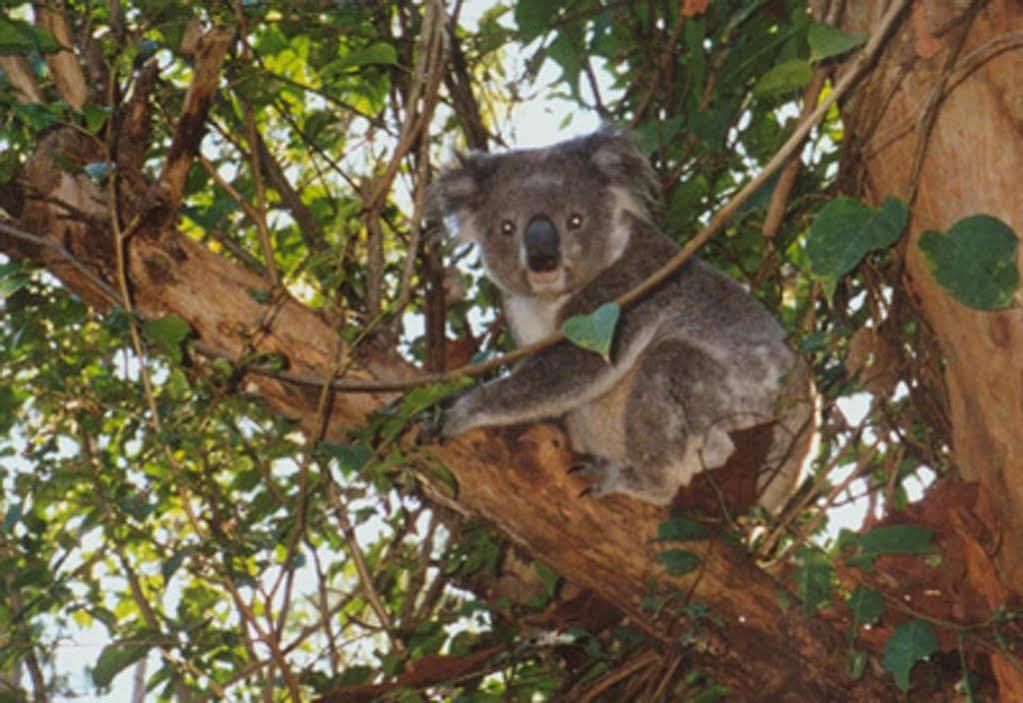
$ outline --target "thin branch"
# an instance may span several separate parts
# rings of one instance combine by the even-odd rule
[[[402,654],[407,650],[404,643],[395,631],[392,619],[387,610],[386,606],[374,586],[372,576],[366,563],[356,536],[354,528],[348,516],[346,508],[341,501],[337,485],[332,481],[327,484],[327,497],[334,509],[335,517],[347,543],[367,601],[377,617],[381,626],[387,633],[395,649]]]
[[[801,164],[801,160],[798,155],[793,155],[780,173],[766,213],[762,229],[763,237],[770,239],[776,235],[786,212],[788,200],[798,175]],[[801,123],[806,122],[811,116],[824,84],[824,69],[818,68],[804,90],[802,111],[799,119]]]

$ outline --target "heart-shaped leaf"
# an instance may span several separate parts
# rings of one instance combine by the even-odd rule
[[[699,556],[686,550],[680,549],[672,549],[658,553],[657,558],[664,566],[668,574],[675,575],[680,575],[688,573],[694,570],[699,566],[700,560]]]
[[[855,267],[868,252],[889,247],[898,240],[905,227],[908,217],[907,206],[900,200],[893,197],[886,198],[880,209],[871,208],[853,198],[840,197],[827,204],[819,213],[811,226],[806,246],[813,274],[819,278],[836,281]]]
[[[589,315],[580,315],[571,317],[562,324],[561,330],[571,342],[583,348],[597,353],[610,363],[610,349],[613,339],[614,333],[620,314],[620,308],[617,303],[611,302],[601,306]]]
[[[875,623],[884,612],[885,606],[882,593],[878,590],[858,586],[849,597],[848,606],[854,617],[854,626]]]
[[[690,541],[707,539],[707,529],[705,525],[683,515],[674,515],[666,521],[659,524],[657,528],[657,541]]]
[[[966,218],[956,223],[944,234],[933,231],[924,232],[920,237],[919,246],[923,253],[929,270],[941,286],[963,305],[984,310],[1002,309],[1010,305],[1020,283],[1017,261],[1018,238],[1010,227],[997,218],[985,214]]]
[[[924,659],[939,649],[939,643],[930,625],[922,620],[914,619],[899,626],[887,641],[881,663],[884,668],[893,674],[897,686],[904,691],[908,690],[910,672],[915,663]]]

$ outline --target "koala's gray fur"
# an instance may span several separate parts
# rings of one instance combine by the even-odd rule
[[[459,398],[444,416],[442,434],[449,438],[476,427],[507,425],[564,416],[574,450],[586,455],[585,471],[593,493],[623,492],[656,504],[666,504],[697,472],[722,466],[734,450],[729,432],[774,422],[773,442],[758,481],[759,502],[771,511],[779,508],[794,489],[814,435],[812,387],[806,366],[784,343],[785,332],[761,304],[732,279],[695,259],[649,295],[622,311],[609,364],[595,354],[564,341],[524,360],[510,374],[479,386]],[[513,151],[499,155],[471,153],[441,173],[431,190],[430,207],[453,235],[479,245],[488,275],[502,291],[505,314],[518,345],[548,337],[567,317],[590,312],[634,287],[678,252],[679,246],[660,232],[650,219],[654,173],[627,135],[604,131],[542,149]]]

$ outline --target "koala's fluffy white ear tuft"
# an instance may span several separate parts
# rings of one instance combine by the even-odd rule
[[[473,152],[466,154],[456,154],[456,162],[443,168],[431,185],[427,194],[426,207],[427,220],[433,222],[442,222],[449,234],[463,241],[470,242],[475,239],[475,233],[471,221],[471,212],[476,209],[476,200],[480,192],[481,181],[488,173],[494,157],[488,154],[479,152]]]
[[[598,170],[606,176],[614,186],[621,187],[637,205],[637,215],[652,212],[656,214],[659,210],[658,186],[656,176],[648,160],[639,148],[634,138],[625,132],[614,130],[601,130],[588,137],[591,160]]]

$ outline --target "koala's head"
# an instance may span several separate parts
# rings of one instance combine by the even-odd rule
[[[429,210],[433,217],[442,218],[446,229],[461,240],[477,243],[490,276],[502,290],[515,295],[556,297],[579,290],[620,257],[628,244],[633,218],[646,219],[654,182],[650,165],[628,136],[615,132],[603,131],[541,149],[519,150],[501,154],[472,153],[459,156],[458,162],[443,170],[431,188]]]

